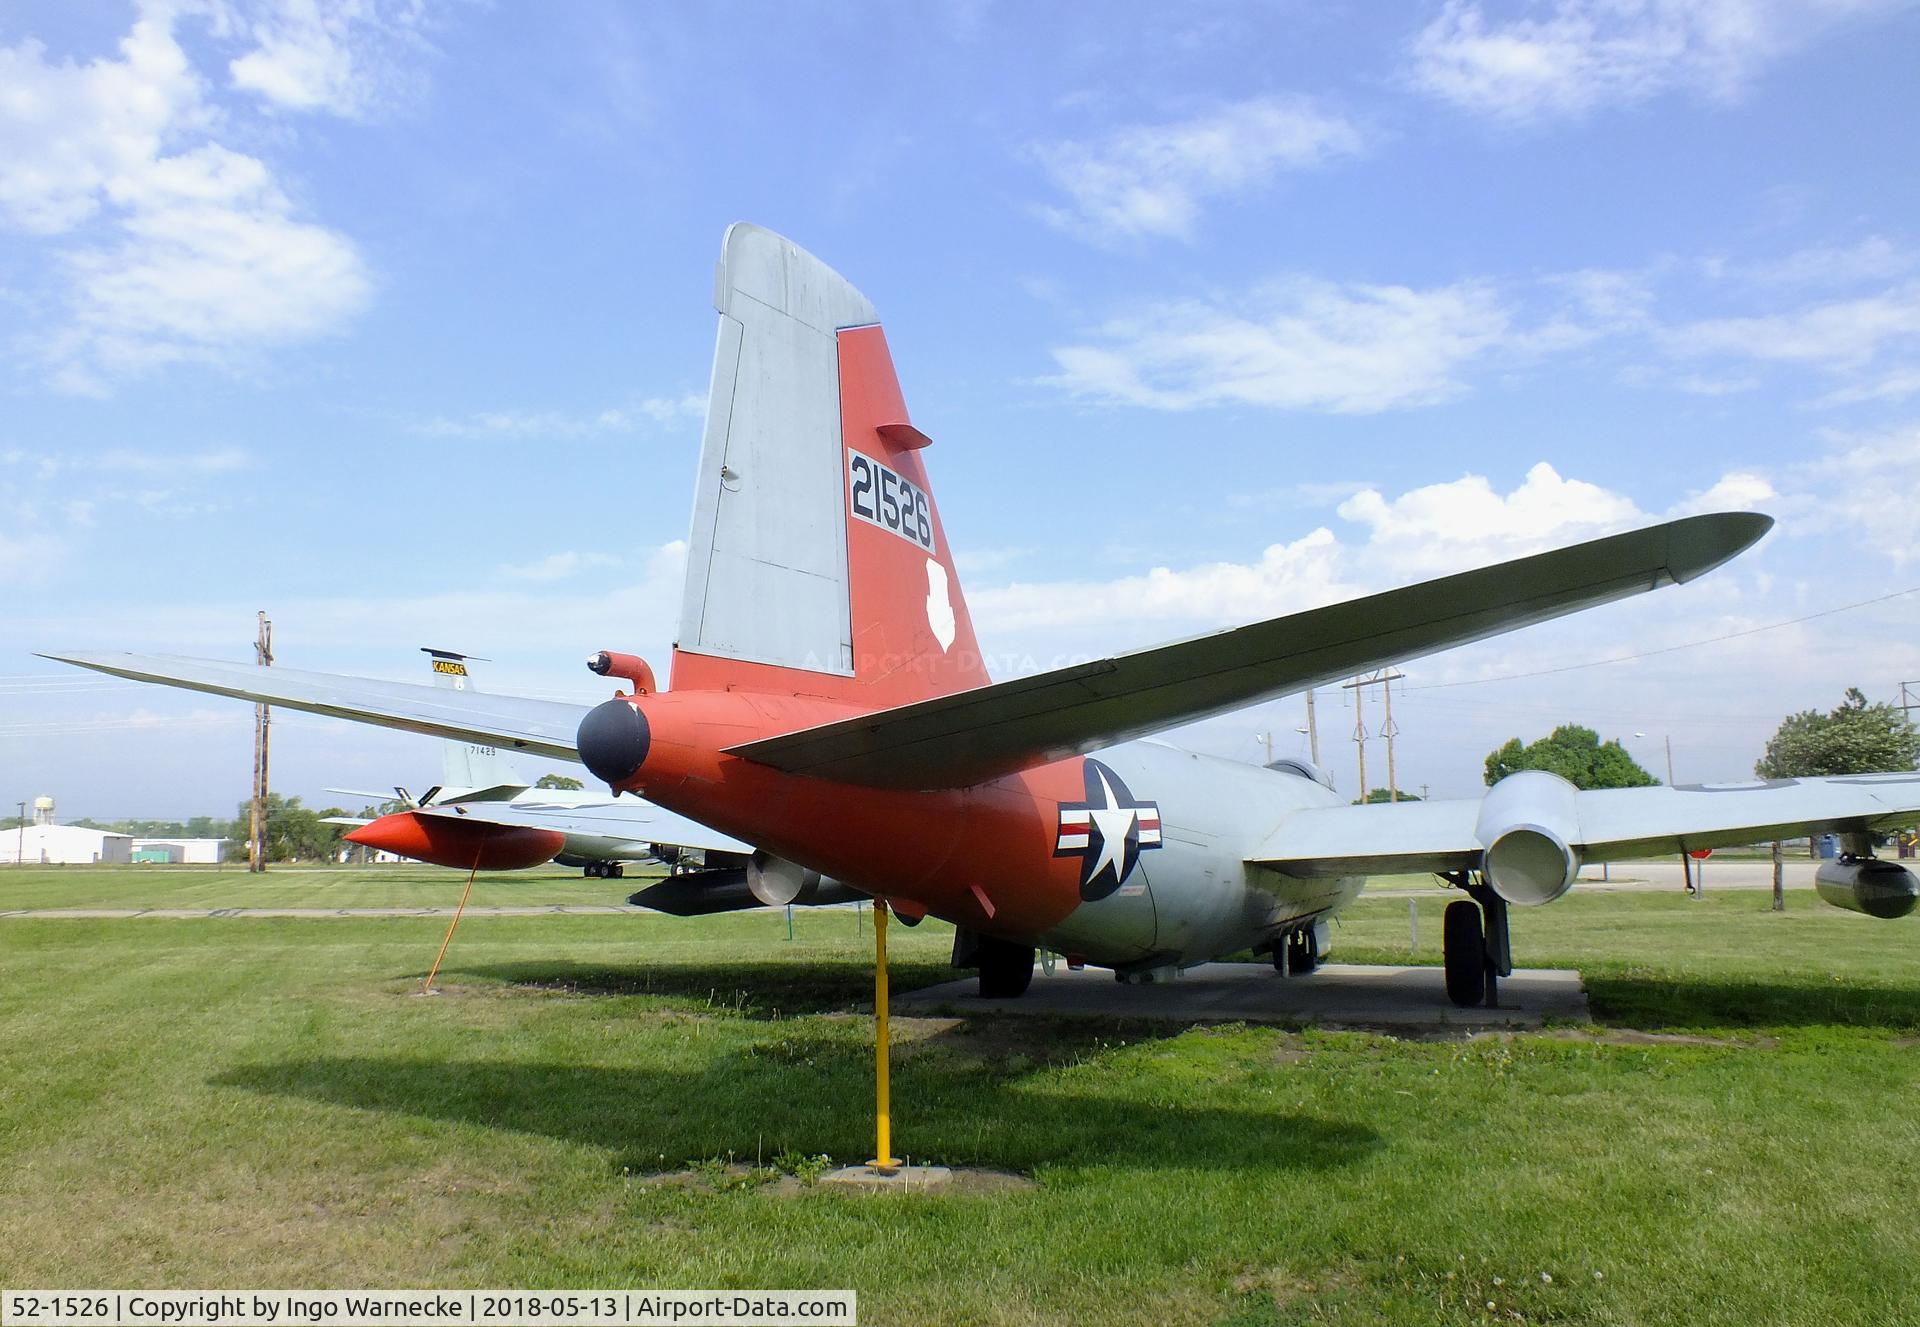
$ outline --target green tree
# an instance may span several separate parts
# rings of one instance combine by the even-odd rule
[[[1764,755],[1754,768],[1761,778],[1791,778],[1910,770],[1920,767],[1920,732],[1900,708],[1888,703],[1870,703],[1858,688],[1848,688],[1843,703],[1826,715],[1810,710],[1786,717],[1766,746]]]
[[[1582,789],[1651,786],[1659,781],[1641,767],[1615,738],[1602,743],[1596,731],[1573,723],[1558,727],[1546,737],[1525,746],[1517,736],[1486,756],[1484,780],[1489,787],[1511,774],[1524,770],[1541,770],[1556,774]]]
[[[540,777],[534,786],[539,789],[556,790],[582,790],[584,786],[581,780],[569,776],[550,773]]]
[[[266,800],[264,841],[267,861],[332,860],[339,851],[344,827],[322,823],[324,817],[347,814],[337,807],[317,811],[303,806],[299,797],[285,798],[279,793],[269,793]],[[250,803],[241,803],[228,835],[234,842],[229,849],[230,858],[245,860],[250,832]]]
[[[1394,800],[1391,789],[1383,787],[1374,787],[1364,800],[1368,803],[1387,803]],[[1403,789],[1398,792],[1398,800],[1402,802],[1417,802],[1423,800],[1418,796]]]

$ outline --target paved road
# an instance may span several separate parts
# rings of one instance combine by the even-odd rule
[[[1641,862],[1614,863],[1604,875],[1600,867],[1583,867],[1576,888],[1582,893],[1605,892],[1683,892],[1683,869],[1677,861]],[[1714,858],[1705,862],[1704,887],[1708,890],[1770,890],[1772,885],[1771,862],[1764,860],[1738,860]],[[1784,886],[1790,889],[1812,889],[1817,864],[1803,857],[1783,861]],[[1436,881],[1434,885],[1367,890],[1366,897],[1411,897],[1451,892]]]

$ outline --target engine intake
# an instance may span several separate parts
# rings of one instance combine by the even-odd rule
[[[1883,919],[1893,919],[1909,915],[1920,902],[1920,882],[1910,870],[1893,862],[1867,857],[1844,857],[1822,863],[1815,876],[1816,891],[1824,901],[1838,907]]]
[[[1574,884],[1580,865],[1579,854],[1571,845],[1579,840],[1575,787],[1564,779],[1543,771],[1520,771],[1502,780],[1484,797],[1475,832],[1483,846],[1482,872],[1493,891],[1512,905],[1535,906],[1555,901]]]

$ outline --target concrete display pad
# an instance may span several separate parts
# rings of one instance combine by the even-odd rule
[[[997,1012],[1017,1015],[1297,1023],[1332,1026],[1396,1028],[1538,1027],[1546,1020],[1583,1023],[1591,1020],[1579,972],[1572,970],[1520,970],[1498,982],[1499,1007],[1457,1007],[1447,1000],[1441,968],[1327,964],[1311,975],[1283,977],[1267,964],[1213,963],[1189,969],[1172,982],[1137,985],[1119,983],[1107,969],[1036,971],[1030,991],[1017,999],[981,1000],[974,976],[892,996],[893,1009],[903,1014]]]

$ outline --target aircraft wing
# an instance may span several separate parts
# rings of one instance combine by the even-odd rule
[[[1771,518],[1752,512],[1691,517],[1301,613],[945,696],[729,748],[730,753],[785,771],[870,786],[921,789],[966,786],[1043,762],[1086,752],[1412,657],[1460,645],[1701,575],[1752,545],[1772,526]]]
[[[749,855],[754,847],[637,797],[629,796],[610,802],[581,805],[530,801],[508,802],[444,803],[418,808],[415,814],[461,819],[470,822],[550,830],[570,835],[632,840],[636,844],[656,844]]]
[[[1576,831],[1568,841],[1582,862],[1592,863],[1759,842],[1810,833],[1882,831],[1920,821],[1920,772],[1728,783],[1581,791],[1571,794]],[[1290,814],[1248,859],[1294,876],[1312,877],[1449,871],[1479,868],[1486,847],[1480,822],[1483,800],[1474,799],[1314,808]]]
[[[434,736],[487,743],[563,760],[578,761],[574,737],[587,706],[462,690],[177,656],[103,652],[40,655],[116,676],[157,683]]]

